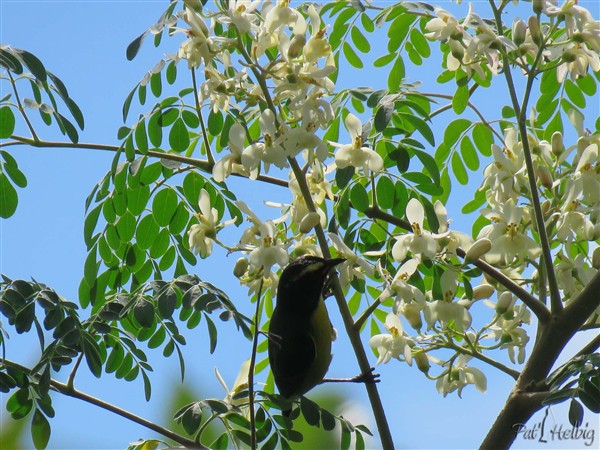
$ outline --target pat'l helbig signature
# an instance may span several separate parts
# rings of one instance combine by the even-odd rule
[[[535,440],[541,443],[548,443],[560,441],[583,441],[585,446],[590,447],[595,441],[595,429],[589,427],[589,423],[582,424],[577,427],[555,423],[548,423],[548,409],[546,409],[544,418],[539,422],[530,427],[525,424],[520,423],[512,425],[518,435],[522,437],[522,439],[530,441]]]

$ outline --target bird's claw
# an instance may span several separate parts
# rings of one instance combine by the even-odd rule
[[[376,373],[374,373],[375,368],[371,367],[369,371],[365,373],[363,373],[353,378],[352,381],[356,383],[377,383],[381,380],[379,379],[380,375]]]

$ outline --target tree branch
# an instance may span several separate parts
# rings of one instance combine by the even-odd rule
[[[334,295],[348,335],[360,368],[361,373],[369,373],[371,369],[359,332],[354,325],[354,321],[350,312],[337,276],[332,277]],[[383,406],[375,383],[365,383],[366,388],[378,429],[383,449],[394,449],[393,441]],[[298,163],[294,158],[287,158],[295,175],[305,201],[310,212],[317,212],[305,177]],[[315,228],[317,239],[323,255],[326,258],[330,258],[331,256],[324,231],[321,225],[317,224]]]
[[[63,148],[84,149],[117,152],[120,147],[113,145],[86,143],[58,142],[46,141],[36,141],[30,138],[14,135],[10,137],[15,141],[0,143],[0,148],[18,145],[28,145],[39,148]],[[135,153],[141,156],[149,156],[161,159],[184,163],[197,168],[210,175],[213,167],[209,161],[193,158],[171,153],[165,153],[153,151],[142,152],[135,148]],[[289,184],[287,181],[266,175],[258,175],[256,179],[262,182],[288,188]],[[242,178],[248,178],[238,173],[232,173],[232,175]]]
[[[66,384],[50,379],[50,385],[53,390],[66,396],[78,399],[118,415],[164,436],[188,448],[201,449],[209,450],[200,444],[193,441],[170,430],[160,426],[112,404],[70,387]],[[12,361],[0,358],[0,363],[26,373],[30,372],[30,369]]]
[[[541,323],[545,323],[549,321],[552,316],[545,305],[526,290],[502,273],[481,259],[477,259],[471,263],[502,285],[508,290],[518,297],[522,302],[532,310]],[[410,224],[404,220],[388,214],[376,207],[370,207],[364,212],[367,217],[380,219],[409,231],[412,231]],[[457,247],[456,254],[463,259],[467,253],[462,249]]]
[[[503,64],[503,71],[513,107],[517,118],[517,122],[527,170],[527,176],[531,193],[531,201],[534,212],[534,219],[539,236],[550,290],[550,297],[551,309],[554,314],[560,312],[563,308],[553,263],[549,241],[545,226],[538,190],[526,126],[526,114],[530,92],[533,85],[534,77],[533,70],[528,75],[523,102],[520,105],[517,95],[509,61],[506,55],[502,52]],[[495,18],[496,26],[499,36],[504,36],[503,24],[500,10],[496,6],[493,0],[489,0]]]

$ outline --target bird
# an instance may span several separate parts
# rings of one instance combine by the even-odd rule
[[[335,338],[335,330],[332,325],[323,299],[330,291],[328,280],[334,269],[346,259],[340,258],[325,259],[320,257],[307,255],[294,260],[284,268],[279,280],[276,304],[271,317],[268,332],[268,349],[269,361],[276,385],[281,396],[290,404],[317,385],[323,382],[332,360],[332,342]],[[291,408],[282,410],[287,417],[291,413]]]

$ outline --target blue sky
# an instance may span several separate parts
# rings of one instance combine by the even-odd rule
[[[164,46],[156,50],[148,41],[133,63],[125,59],[126,44],[155,22],[167,2],[137,1],[4,1],[0,2],[1,42],[27,50],[40,58],[49,70],[61,78],[83,111],[87,128],[81,133],[80,142],[117,144],[116,131],[122,123],[121,103],[131,89],[165,52],[174,52],[183,37],[164,39]],[[83,150],[42,149],[10,147],[11,152],[28,178],[28,187],[19,191],[20,204],[14,217],[0,222],[0,271],[12,278],[34,278],[51,286],[68,299],[75,300],[86,253],[82,235],[85,197],[110,167],[113,154]],[[416,368],[393,362],[377,368],[382,380],[379,386],[396,444],[400,448],[472,448],[479,444],[501,407],[512,385],[510,377],[486,368],[488,390],[484,395],[471,388],[465,389],[462,400],[453,395],[445,399],[435,391],[435,383],[425,379]],[[56,411],[49,448],[123,448],[138,438],[155,436],[150,431],[81,402],[56,395],[54,399]],[[220,327],[219,342],[215,355],[209,355],[204,326],[187,334],[188,344],[184,350],[188,363],[186,384],[206,396],[221,398],[224,394],[213,373],[216,366],[231,386],[242,362],[250,355],[250,345],[230,323]],[[159,351],[148,351],[155,370],[153,397],[148,404],[144,400],[141,380],[128,384],[105,373],[99,381],[81,370],[75,381],[80,389],[130,410],[144,417],[165,423],[164,409],[172,388],[180,383],[177,361],[164,359]],[[250,314],[245,290],[230,273],[232,262],[221,255],[217,262],[201,261],[195,269],[200,276],[224,288],[240,308]],[[342,332],[334,345],[334,359],[328,375],[335,377],[354,375],[357,369],[348,343]],[[35,340],[12,332],[7,357],[25,364],[36,362],[37,350]],[[249,191],[247,182],[233,179],[236,186],[245,188],[246,200],[258,208],[262,199],[289,201],[289,193],[274,187]],[[342,386],[335,391],[362,406],[368,425],[374,428],[362,386]],[[359,85],[385,87],[385,79],[368,71],[340,78],[340,84],[359,79]],[[497,118],[504,94],[491,95],[487,93],[485,110]],[[433,75],[432,71],[407,67],[409,81]],[[461,204],[450,208],[455,227],[467,231],[471,226],[457,218]],[[55,130],[40,125],[37,129],[45,140],[63,139]],[[328,305],[334,325],[343,330],[335,305]],[[564,408],[552,409],[557,423],[567,423]],[[427,91],[437,89],[432,79],[423,79]],[[387,53],[373,42],[373,57]],[[2,394],[2,421],[8,417],[4,407],[7,396]],[[518,441],[516,447],[533,448],[528,442]],[[61,372],[56,378],[63,380],[67,374]],[[17,133],[27,134],[21,126]],[[587,419],[597,420],[588,412]]]

